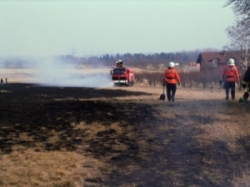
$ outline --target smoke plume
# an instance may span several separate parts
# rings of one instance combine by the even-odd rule
[[[112,81],[108,69],[99,68],[93,69],[82,68],[78,68],[74,65],[70,64],[66,64],[59,60],[55,58],[45,58],[47,59],[39,60],[39,61],[35,66],[35,73],[33,77],[33,82],[39,84],[49,86],[72,87],[108,87],[112,86]]]

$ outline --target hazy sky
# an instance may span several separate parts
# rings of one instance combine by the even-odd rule
[[[210,48],[222,49],[223,46],[228,44],[229,40],[225,31],[227,27],[233,24],[234,18],[234,14],[230,7],[223,7],[227,0],[84,0],[80,1],[72,0],[35,0],[31,1],[15,0],[0,0],[0,56],[13,55],[62,55],[71,54],[73,47],[76,51],[78,56],[91,55],[95,55],[107,53],[112,54],[121,53],[146,53],[175,52],[185,50],[190,50]]]

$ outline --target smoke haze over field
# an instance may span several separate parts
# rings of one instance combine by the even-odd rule
[[[62,62],[55,58],[46,58],[48,59],[44,59],[35,65],[34,70],[35,73],[32,77],[33,83],[34,83],[51,86],[55,86],[76,87],[109,87],[113,85],[108,69],[106,73],[102,71],[100,70],[102,69],[93,69],[96,71],[94,71],[90,69],[80,69],[76,67],[73,65],[67,64],[63,64]]]

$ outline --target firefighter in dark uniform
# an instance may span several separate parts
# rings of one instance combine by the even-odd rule
[[[249,85],[250,81],[250,65],[247,69],[247,70],[244,75],[243,79],[241,83],[243,89],[245,89],[245,91],[242,98],[239,99],[239,102],[247,102],[249,96],[250,90],[250,83]]]

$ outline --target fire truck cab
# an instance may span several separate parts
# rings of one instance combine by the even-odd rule
[[[113,68],[110,72],[111,76],[112,76],[112,80],[114,84],[114,86],[118,86],[122,85],[131,86],[133,85],[135,80],[134,75],[134,70],[130,68],[122,67],[117,67]]]

